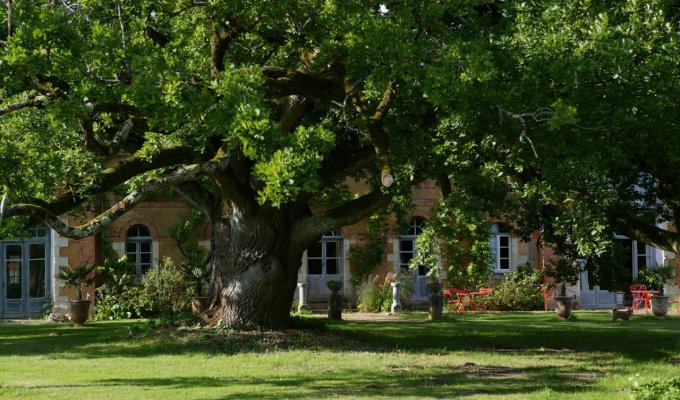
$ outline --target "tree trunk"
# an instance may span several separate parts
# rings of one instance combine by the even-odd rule
[[[214,323],[221,320],[229,326],[236,328],[284,328],[289,326],[290,311],[297,282],[297,272],[299,268],[304,247],[294,246],[291,242],[290,228],[292,224],[285,210],[259,210],[254,213],[246,213],[231,208],[221,219],[213,219],[215,266],[213,273],[212,307]]]

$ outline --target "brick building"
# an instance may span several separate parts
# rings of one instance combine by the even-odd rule
[[[102,239],[120,256],[127,255],[135,264],[137,274],[142,274],[150,268],[157,266],[160,259],[167,257],[180,261],[182,257],[175,240],[169,233],[170,227],[179,221],[188,219],[191,211],[181,198],[158,197],[142,203],[115,221],[98,236],[79,240],[68,239],[45,227],[32,228],[24,239],[0,241],[0,264],[3,270],[0,276],[0,318],[18,318],[43,314],[50,311],[64,312],[68,310],[68,300],[72,293],[61,285],[58,278],[59,267],[89,262],[97,264],[102,261]],[[297,281],[307,283],[309,297],[326,296],[329,292],[325,284],[328,279],[343,280],[345,294],[349,296],[352,292],[350,279],[352,267],[347,257],[350,247],[365,240],[366,220],[327,234],[303,255]],[[376,272],[383,275],[389,272],[407,272],[404,267],[415,254],[414,242],[428,218],[432,207],[440,197],[440,191],[432,181],[427,181],[413,188],[412,197],[414,218],[406,230],[388,238],[381,265]],[[514,236],[500,224],[495,224],[489,235],[489,244],[496,258],[492,266],[492,285],[519,265],[528,263],[542,269],[544,259],[551,255],[550,249],[542,249],[535,246],[535,241],[525,242]],[[621,243],[631,249],[627,266],[634,278],[641,269],[676,261],[675,255],[620,236]],[[589,286],[588,275],[584,272],[579,283],[568,290],[578,297],[583,308],[606,308],[616,304],[615,293]],[[412,301],[416,302],[426,298],[426,278],[422,271],[412,271],[414,286]],[[206,224],[195,231],[195,239],[204,247],[210,246],[211,228]],[[101,199],[100,207],[118,200],[115,194],[109,193]],[[361,185],[350,188],[356,191],[362,191]],[[439,278],[446,281],[445,271]],[[669,291],[677,293],[677,285]]]

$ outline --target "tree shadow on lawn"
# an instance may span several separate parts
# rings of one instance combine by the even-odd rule
[[[630,322],[612,325],[609,314],[581,312],[571,321],[561,321],[552,313],[496,313],[449,316],[440,321],[426,321],[424,315],[406,316],[414,320],[402,323],[358,321],[331,321],[317,317],[294,318],[294,329],[281,331],[228,332],[220,333],[205,329],[185,332],[169,329],[142,329],[145,322],[133,321],[91,322],[81,328],[52,324],[16,324],[0,323],[0,356],[56,355],[61,358],[102,357],[120,356],[131,357],[144,357],[162,354],[228,354],[296,350],[352,352],[392,352],[396,350],[412,353],[443,354],[470,351],[488,351],[502,353],[517,352],[522,354],[571,353],[605,353],[638,361],[658,361],[677,356],[680,345],[680,318],[670,317],[662,321],[650,316],[635,316]]]
[[[440,372],[434,374],[414,368],[389,366],[380,370],[346,369],[329,373],[320,379],[305,377],[280,377],[273,379],[258,377],[232,377],[216,378],[194,377],[120,379],[116,377],[78,386],[85,388],[93,386],[136,387],[169,390],[188,389],[193,390],[208,389],[212,392],[223,390],[212,398],[258,399],[278,395],[288,398],[306,398],[355,397],[372,398],[382,396],[398,398],[403,397],[420,398],[424,397],[453,398],[482,394],[497,395],[506,395],[547,391],[562,393],[587,393],[597,377],[594,373],[576,373],[562,369],[558,366],[549,368],[541,367],[526,367],[522,368],[490,366],[480,366],[470,363],[463,365],[443,365]],[[51,389],[63,387],[58,385],[35,386],[33,389]]]

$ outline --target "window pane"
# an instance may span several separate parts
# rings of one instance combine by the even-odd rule
[[[330,275],[334,275],[339,273],[338,270],[338,264],[337,259],[328,259],[326,262],[326,273]]]
[[[400,253],[400,264],[409,264],[411,259],[413,258],[413,254],[411,253]]]
[[[308,259],[308,274],[311,275],[321,275],[322,273],[322,260],[320,259]]]
[[[6,261],[6,299],[22,299],[22,263],[19,259],[14,261]]]
[[[403,252],[411,251],[412,252],[414,247],[413,246],[413,241],[411,240],[400,240],[399,245],[400,251]]]
[[[418,267],[418,275],[421,276],[425,276],[429,270],[430,269],[424,266],[420,265]]]
[[[326,242],[326,257],[338,257],[338,251],[339,247],[337,242],[333,241],[330,241]]]
[[[143,253],[141,254],[140,255],[140,260],[141,264],[146,265],[150,265],[151,263],[151,254],[149,253]]]
[[[307,251],[307,256],[310,257],[314,257],[318,258],[322,257],[322,246],[321,242],[316,242],[315,244],[310,247]]]
[[[151,242],[141,242],[140,245],[140,251],[146,253],[150,253],[151,251]]]
[[[137,248],[136,243],[130,242],[126,242],[126,253],[131,254],[135,254],[137,250],[136,250]]]
[[[33,259],[45,259],[45,244],[32,244],[29,246],[29,250],[30,258]]]
[[[151,265],[149,264],[141,264],[141,271],[140,269],[141,274],[146,274],[151,267]]]
[[[499,242],[501,247],[508,247],[509,245],[509,237],[507,236],[499,236]]]
[[[40,298],[45,297],[45,260],[32,260],[29,265],[29,297],[34,298]]]
[[[640,255],[646,254],[646,246],[644,243],[637,241],[636,244],[637,249],[637,253]]]
[[[510,260],[508,259],[503,259],[499,260],[499,268],[503,270],[509,270],[510,268]]]
[[[509,249],[506,247],[501,247],[500,250],[500,258],[508,258],[509,256]]]
[[[645,269],[648,267],[647,262],[647,257],[645,256],[639,256],[637,257],[638,261],[638,270]]]

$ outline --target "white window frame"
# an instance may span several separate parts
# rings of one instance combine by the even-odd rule
[[[140,224],[136,224],[129,228],[126,234],[124,246],[124,254],[128,257],[128,261],[135,265],[135,276],[140,277],[149,270],[154,267],[153,256],[154,251],[153,241],[150,230],[147,226]],[[143,263],[141,259],[142,254],[149,254],[149,263]],[[148,243],[149,247],[149,252],[142,252],[141,248],[144,243]],[[140,235],[138,232],[141,226],[148,234],[147,236]],[[128,251],[128,245],[131,244],[135,246],[135,251],[133,252]],[[136,233],[132,234],[131,233],[134,228],[138,229]],[[129,259],[133,253],[135,259]],[[144,272],[142,266],[148,266]]]
[[[493,224],[491,230],[494,236],[491,236],[489,240],[491,252],[494,258],[492,265],[492,271],[495,273],[507,273],[512,271],[512,240],[511,235],[507,232],[501,232],[499,224]],[[501,248],[507,248],[507,257],[501,257]],[[501,268],[501,260],[507,260],[507,268]],[[507,239],[507,246],[501,246],[501,239]]]

